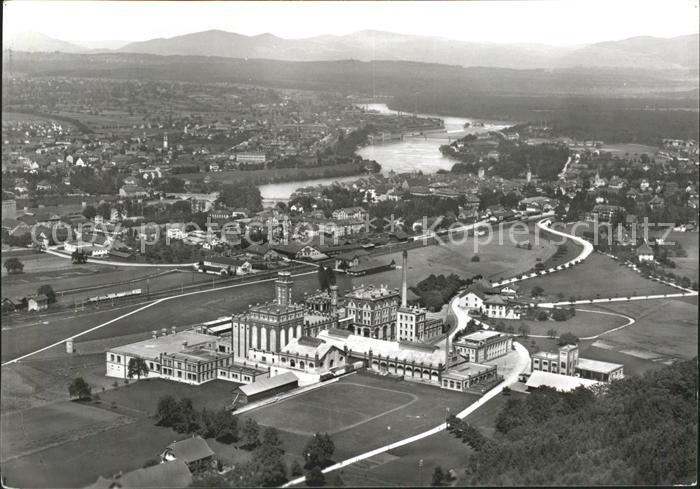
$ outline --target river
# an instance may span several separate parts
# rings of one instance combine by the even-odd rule
[[[438,148],[467,134],[484,132],[503,129],[507,124],[480,120],[427,114],[416,114],[420,117],[435,117],[443,120],[445,131],[433,133],[427,136],[406,137],[401,141],[366,146],[358,150],[357,154],[364,158],[377,161],[382,167],[382,173],[386,175],[390,171],[401,173],[421,170],[424,173],[433,173],[439,170],[450,170],[457,160],[444,156]],[[269,204],[278,201],[287,201],[293,191],[301,187],[317,185],[327,185],[335,181],[340,182],[348,182],[356,180],[357,176],[350,177],[328,178],[263,185],[259,186],[264,201]],[[386,104],[363,104],[362,107],[368,110],[375,110],[384,114],[398,114],[398,112],[388,108]],[[483,126],[464,128],[466,122],[472,124],[476,122],[483,123]]]

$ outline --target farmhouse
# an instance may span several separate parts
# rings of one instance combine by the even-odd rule
[[[150,489],[166,487],[189,487],[193,480],[192,475],[186,463],[180,460],[176,460],[171,462],[162,463],[149,467],[137,469],[133,471],[122,474],[118,474],[111,478],[105,478],[101,476],[94,483],[84,489]]]
[[[37,311],[46,310],[48,307],[48,297],[43,294],[38,294],[40,295],[33,296],[28,299],[27,306],[27,311]]]
[[[646,241],[642,245],[637,248],[637,257],[640,262],[654,262],[654,253],[652,249]]]
[[[167,446],[160,456],[161,462],[165,463],[179,460],[185,463],[190,469],[194,465],[211,462],[215,454],[204,439],[199,436],[195,436],[173,443]]]
[[[511,335],[494,331],[477,331],[461,338],[453,343],[454,350],[470,362],[483,362],[492,360],[505,355],[511,351],[513,341]]]

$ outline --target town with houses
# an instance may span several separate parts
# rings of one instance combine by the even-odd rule
[[[177,487],[407,486],[695,484],[697,422],[684,421],[697,409],[698,224],[700,145],[674,126],[657,125],[654,137],[581,136],[580,128],[555,119],[439,116],[418,107],[418,94],[390,96],[390,89],[302,89],[287,81],[229,82],[175,76],[146,74],[133,77],[65,75],[51,64],[40,74],[23,73],[20,52],[3,54],[2,181],[2,432],[0,480],[7,487],[81,487],[94,489]],[[589,447],[575,461],[569,456],[581,446]]]

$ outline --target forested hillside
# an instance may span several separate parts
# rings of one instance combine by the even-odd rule
[[[510,399],[497,419],[497,434],[494,440],[485,440],[478,432],[469,439],[481,439],[482,443],[468,442],[478,450],[469,458],[468,483],[476,485],[656,485],[687,484],[697,481],[697,425],[698,385],[697,358],[637,377],[631,377],[613,383],[597,394],[582,388],[570,393],[561,393],[542,387],[524,399]]]

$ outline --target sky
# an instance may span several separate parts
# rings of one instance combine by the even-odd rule
[[[367,1],[345,2],[234,2],[56,1],[10,0],[3,3],[3,29],[7,37],[23,31],[35,31],[61,40],[78,41],[121,40],[132,41],[174,36],[211,29],[219,29],[249,35],[271,33],[284,38],[300,38],[326,34],[340,35],[366,29],[442,37],[450,39],[491,43],[498,42],[540,43],[555,45],[577,45],[644,35],[670,37],[698,32],[698,0],[556,0],[413,2],[381,2]]]

